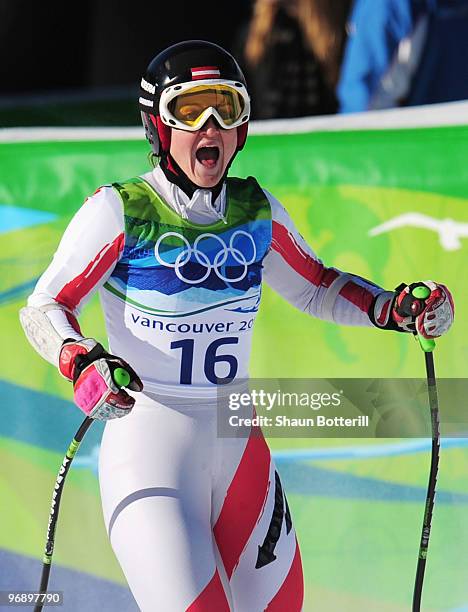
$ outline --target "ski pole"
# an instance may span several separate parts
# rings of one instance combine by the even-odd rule
[[[435,341],[418,334],[419,344],[425,355],[425,360],[429,403],[431,419],[432,441],[430,474],[428,484],[418,558],[413,597],[412,612],[420,612],[421,599],[427,554],[436,489],[440,447],[439,414],[437,391],[433,356],[432,352],[435,348]],[[411,314],[416,315],[420,313],[424,307],[424,301],[430,294],[430,289],[424,285],[420,285],[412,289],[412,295],[415,299],[411,306]]]
[[[66,477],[73,459],[77,452],[86,433],[93,421],[94,420],[87,416],[81,424],[68,448],[63,460],[57,476],[53,492],[48,524],[45,549],[43,559],[43,564],[39,591],[42,595],[47,593],[47,589],[49,580],[55,541],[55,534],[58,518],[60,503]],[[116,368],[112,374],[115,383],[120,387],[126,387],[130,382],[130,375],[124,368]],[[43,601],[35,605],[34,612],[41,612],[43,607]]]

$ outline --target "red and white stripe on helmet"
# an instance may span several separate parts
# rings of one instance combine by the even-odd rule
[[[220,71],[218,67],[214,66],[204,66],[198,67],[191,68],[192,80],[209,79],[213,79],[220,78]]]

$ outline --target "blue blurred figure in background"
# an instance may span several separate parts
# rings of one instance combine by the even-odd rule
[[[337,91],[341,112],[347,113],[399,106],[409,106],[468,99],[468,0],[355,0],[348,30],[349,35]]]

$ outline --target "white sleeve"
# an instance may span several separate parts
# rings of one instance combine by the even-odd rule
[[[96,191],[94,195],[88,198],[69,223],[51,263],[39,279],[33,292],[28,299],[28,307],[39,309],[44,312],[55,330],[62,339],[71,338],[81,340],[82,336],[76,319],[82,307],[96,291],[108,279],[121,255],[124,244],[124,225],[123,204],[120,197],[111,186],[105,186]]]
[[[271,206],[272,218],[272,242],[271,247],[264,260],[264,278],[269,285],[295,307],[316,317],[346,325],[373,326],[368,313],[375,296],[382,293],[383,289],[358,276],[325,266],[308,245],[299,233],[287,212],[277,199],[264,189]]]

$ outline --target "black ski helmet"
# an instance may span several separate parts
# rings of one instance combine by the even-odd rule
[[[139,104],[146,137],[155,155],[160,156],[168,153],[170,147],[171,133],[171,128],[163,123],[159,115],[159,103],[161,94],[166,87],[177,85],[198,80],[194,73],[194,69],[206,67],[216,68],[219,73],[215,80],[237,81],[246,87],[246,82],[243,73],[233,56],[221,47],[211,42],[200,40],[190,40],[172,45],[154,57],[149,64],[141,81]],[[246,140],[248,128],[248,117],[244,124],[237,127],[237,152],[243,148]]]

